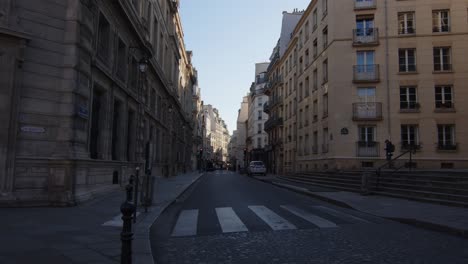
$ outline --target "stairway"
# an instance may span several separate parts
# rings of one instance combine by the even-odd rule
[[[411,172],[405,171],[401,171],[397,172],[389,170],[383,170],[378,180],[377,175],[373,170],[371,173],[370,185],[372,193],[382,195],[413,200],[437,203],[440,204],[468,207],[468,172],[452,171],[415,171]],[[361,178],[364,171],[327,172],[323,171],[319,172],[305,172],[279,177],[284,180],[300,183],[336,189],[346,191],[357,192],[361,192]]]

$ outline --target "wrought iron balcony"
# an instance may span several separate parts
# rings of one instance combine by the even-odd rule
[[[268,102],[266,102],[265,104],[264,102],[263,108],[263,112],[267,113],[268,115],[270,112],[270,107]]]
[[[368,102],[364,103],[353,103],[353,120],[356,121],[376,121],[381,120],[383,119],[382,112],[382,103],[372,102]]]
[[[449,142],[438,142],[437,145],[437,150],[442,151],[453,151],[457,150],[458,145],[457,143]]]
[[[412,142],[404,141],[402,142],[401,143],[401,150],[404,151],[412,150],[413,151],[420,151],[421,149],[421,143],[419,142]]]
[[[379,65],[377,64],[370,64],[368,65],[357,65],[353,66],[353,73],[354,71],[353,80],[355,82],[380,82]]]
[[[354,29],[353,32],[353,44],[354,46],[373,45],[378,45],[379,43],[379,32],[378,28],[368,28],[364,29]]]
[[[278,126],[282,126],[283,124],[283,119],[281,118],[274,117],[270,117],[264,124],[264,130],[267,131],[272,130],[274,128]]]
[[[376,0],[355,0],[355,9],[375,9],[376,7]]]
[[[357,157],[379,157],[379,142],[371,141],[358,141],[356,144],[357,153]]]

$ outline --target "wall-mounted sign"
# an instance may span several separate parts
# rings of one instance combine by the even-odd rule
[[[348,135],[349,133],[348,129],[346,128],[342,128],[341,130],[341,134],[344,135]]]
[[[87,119],[89,118],[89,112],[87,107],[82,105],[81,104],[78,108],[77,114],[82,118]]]
[[[22,126],[21,129],[22,132],[35,133],[45,133],[45,128],[43,127],[26,126]]]

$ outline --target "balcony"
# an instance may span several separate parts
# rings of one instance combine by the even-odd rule
[[[401,101],[400,104],[400,112],[403,113],[410,113],[419,112],[420,106],[421,105],[417,102],[413,101]]]
[[[353,82],[357,83],[364,82],[369,83],[378,82],[380,81],[379,66],[378,64],[372,64],[368,65],[354,65],[353,68],[353,74],[354,72],[353,78]]]
[[[281,97],[275,96],[277,97],[270,97],[270,101],[269,104],[270,104],[269,106],[270,110],[276,107],[277,106],[282,104],[283,100]]]
[[[266,102],[263,106],[263,112],[264,112],[268,114],[270,113],[270,107],[268,102]]]
[[[282,126],[283,124],[283,119],[281,118],[274,117],[270,117],[264,124],[264,129],[265,131],[269,131],[278,126]]]
[[[458,145],[457,143],[449,142],[438,142],[437,145],[437,150],[440,151],[456,151],[458,147]]]
[[[368,103],[353,103],[353,120],[356,121],[378,121],[383,119],[382,112],[382,103],[370,102],[366,102]]]
[[[413,142],[403,141],[405,142],[401,142],[401,151],[410,151],[408,150],[416,151],[420,151],[421,149],[421,143],[419,142]]]
[[[357,157],[379,157],[379,142],[371,141],[359,141],[357,142],[356,143],[357,153]]]
[[[436,107],[434,112],[439,113],[447,113],[456,112],[455,107],[453,102],[447,101],[443,102],[437,101],[436,103]]]
[[[376,7],[376,0],[355,0],[355,10],[371,9],[375,9]]]
[[[353,32],[353,46],[361,46],[378,45],[379,43],[379,32],[378,28],[368,28],[366,29],[354,29]]]

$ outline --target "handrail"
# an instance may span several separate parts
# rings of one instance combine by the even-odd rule
[[[409,149],[405,151],[396,157],[388,161],[379,167],[377,168],[376,173],[377,177],[376,184],[375,188],[378,189],[380,181],[381,174],[381,170],[385,167],[392,164],[392,163],[400,158],[405,155],[409,153],[410,154],[409,157],[410,162],[409,163],[409,170],[411,173],[412,165],[412,157],[413,151],[414,153],[416,149],[411,145],[409,145]],[[394,171],[390,174],[392,175],[404,167],[405,165],[393,170]]]

